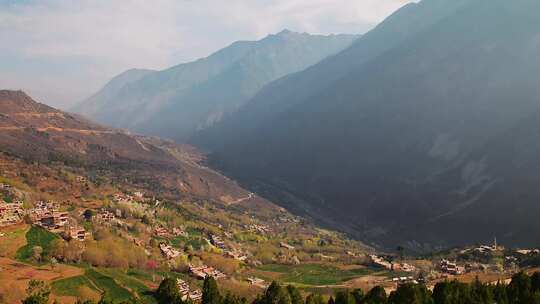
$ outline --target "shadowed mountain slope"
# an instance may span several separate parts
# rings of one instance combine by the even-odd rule
[[[532,215],[523,216],[537,197],[533,186],[540,178],[532,174],[521,174],[523,164],[536,165],[535,153],[507,147],[519,143],[521,149],[536,133],[518,125],[540,123],[528,117],[540,108],[540,91],[535,78],[540,74],[540,20],[534,15],[540,8],[538,1],[450,1],[426,0],[401,9],[372,31],[356,41],[349,49],[306,70],[270,84],[236,115],[204,133],[195,142],[213,152],[213,163],[276,201],[327,224],[380,244],[394,244],[398,241],[415,248],[452,245],[491,240],[495,234],[508,244],[531,245],[537,240],[533,234],[519,234],[530,228],[539,229]],[[328,76],[334,67],[340,74]]]

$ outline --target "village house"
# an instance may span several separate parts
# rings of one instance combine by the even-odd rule
[[[170,233],[169,232],[166,228],[162,227],[156,227],[154,230],[154,235],[160,237],[167,238],[165,237],[170,237]]]
[[[253,232],[256,232],[262,234],[266,234],[271,232],[271,230],[268,226],[255,224],[250,224],[252,225],[247,226],[247,229]]]
[[[393,271],[412,272],[416,271],[416,267],[415,267],[412,265],[405,263],[396,263],[392,264],[392,269]]]
[[[210,276],[217,280],[226,277],[226,275],[218,270],[212,267],[206,265],[198,266],[200,267],[195,267],[190,265],[189,268],[189,273],[198,279],[202,280],[206,279],[206,277]]]
[[[229,250],[228,250],[224,252],[224,255],[227,257],[235,259],[242,262],[247,260],[248,259],[247,255],[246,255],[241,252]]]
[[[80,241],[84,241],[86,238],[87,233],[86,233],[85,229],[80,227],[68,225],[66,225],[65,228],[64,234],[65,238],[70,239],[74,239]]]
[[[456,262],[451,262],[445,259],[442,259],[440,263],[440,268],[443,273],[445,273],[453,275],[458,275],[463,274],[465,270],[464,267],[458,266]]]
[[[280,247],[290,250],[294,250],[295,248],[295,247],[284,242],[280,242]]]
[[[171,246],[166,244],[167,243],[160,243],[159,246],[162,255],[168,259],[173,259],[181,255],[181,252],[175,249]]]
[[[114,220],[115,220],[116,217],[115,214],[105,209],[101,209],[97,214],[96,216],[96,220],[99,222],[105,222],[109,223]]]
[[[185,301],[189,299],[192,301],[198,301],[202,299],[202,293],[201,291],[197,289],[193,290],[191,289],[188,283],[178,278],[177,279],[177,284],[179,292],[183,301]]]
[[[262,279],[254,277],[248,277],[247,280],[250,284],[251,285],[259,287],[263,289],[267,288],[267,286],[268,284]]]
[[[179,228],[174,227],[172,231],[172,233],[174,236],[178,236],[187,237],[190,235],[187,232]]]
[[[217,247],[222,249],[226,249],[226,245],[222,239],[218,236],[213,234],[210,236],[210,240],[211,244]]]

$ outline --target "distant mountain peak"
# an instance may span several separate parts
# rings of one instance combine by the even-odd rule
[[[0,90],[0,101],[3,100],[11,99],[30,98],[24,91],[20,90],[12,90],[2,89],[4,90]]]
[[[71,110],[86,115],[100,122],[119,128],[127,128],[145,134],[156,135],[181,141],[186,141],[195,133],[212,125],[244,105],[265,85],[288,74],[300,71],[350,46],[355,36],[340,36],[310,35],[285,29],[278,33],[270,35],[256,41],[239,41],[215,52],[209,56],[190,62],[179,64],[161,71],[137,70],[129,70],[115,77],[98,92]]]

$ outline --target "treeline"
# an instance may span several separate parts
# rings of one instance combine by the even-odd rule
[[[284,287],[274,281],[263,294],[258,295],[251,304],[496,304],[540,304],[540,273],[535,273],[531,276],[522,272],[513,276],[511,282],[507,285],[503,283],[491,284],[481,283],[478,279],[471,283],[463,283],[456,281],[448,281],[437,283],[432,291],[422,284],[403,284],[388,295],[383,287],[378,286],[365,293],[360,289],[350,290],[337,290],[333,296],[326,298],[319,294],[313,293],[304,297],[298,289],[291,285]],[[216,282],[210,277],[204,282],[202,304],[243,304],[247,303],[246,299],[237,297],[230,294],[224,296],[220,294]],[[165,279],[156,292],[156,296],[160,304],[184,304],[179,295],[174,280],[170,279]]]
[[[478,279],[471,283],[463,283],[456,281],[448,281],[437,283],[432,291],[422,284],[402,284],[394,291],[387,295],[385,289],[379,286],[375,287],[365,294],[361,289],[336,291],[334,295],[328,298],[315,293],[304,296],[299,289],[291,285],[283,286],[276,282],[272,282],[265,292],[257,296],[250,304],[540,304],[540,273],[536,272],[531,276],[521,272],[513,276],[510,283],[482,284]],[[247,304],[248,300],[229,293],[222,295],[214,278],[208,278],[204,281],[202,293],[202,304]],[[159,304],[191,304],[190,300],[183,300],[175,280],[171,278],[165,278],[153,295]],[[29,288],[29,295],[24,304],[42,304],[48,303],[50,290],[46,289],[41,282],[32,282]],[[106,304],[111,303],[102,299],[98,304]],[[94,304],[90,301],[80,301],[77,303]],[[133,299],[130,303],[139,303],[137,299]]]

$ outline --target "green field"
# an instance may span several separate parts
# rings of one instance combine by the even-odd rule
[[[107,300],[111,300],[117,302],[121,302],[130,300],[132,298],[132,294],[126,289],[117,284],[112,278],[101,273],[93,269],[87,269],[85,276],[89,279],[95,284],[97,288],[104,292],[105,298]]]
[[[46,256],[50,251],[54,240],[59,239],[59,236],[46,230],[42,228],[33,226],[26,234],[27,245],[19,248],[16,254],[16,258],[21,261],[29,261],[33,256],[32,250],[35,246],[39,246],[43,249],[42,256]]]
[[[114,303],[128,301],[138,296],[140,303],[151,304],[157,303],[152,294],[152,290],[128,272],[117,269],[102,268],[98,269],[88,268],[84,275],[69,278],[56,281],[52,283],[52,289],[54,294],[61,296],[79,296],[78,292],[82,286],[86,286],[105,295],[105,299],[114,301]]]
[[[317,286],[320,285],[335,285],[366,274],[370,273],[370,270],[364,268],[343,270],[331,265],[314,264],[292,265],[283,265],[271,264],[262,266],[257,269],[265,271],[280,273],[279,280],[283,282]]]
[[[96,291],[96,289],[91,281],[84,275],[68,278],[56,281],[52,283],[52,289],[56,295],[63,296],[73,296],[77,297],[79,288],[83,286],[86,286]]]
[[[123,270],[114,269],[106,268],[108,269],[102,268],[104,269],[99,269],[99,272],[112,278],[121,285],[128,288],[138,296],[144,303],[152,304],[157,302],[153,296],[151,289],[136,278],[130,275],[128,271],[126,274]]]

